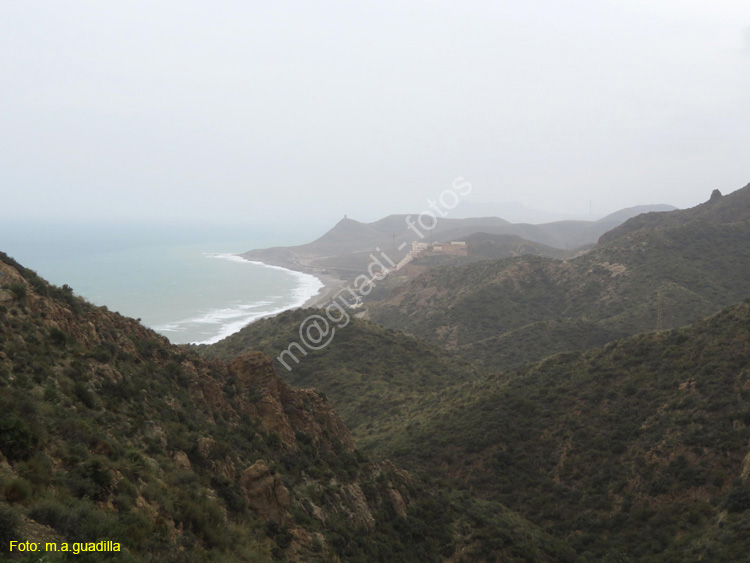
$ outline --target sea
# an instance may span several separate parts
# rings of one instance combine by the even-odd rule
[[[176,344],[193,343],[214,343],[234,333],[255,320],[300,306],[317,294],[324,284],[315,276],[261,263],[244,260],[238,254],[255,248],[300,243],[288,236],[275,236],[249,229],[200,226],[98,225],[13,225],[0,225],[0,249],[50,282],[59,285],[67,284],[78,294],[92,303],[137,319]]]

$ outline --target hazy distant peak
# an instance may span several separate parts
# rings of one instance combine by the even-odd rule
[[[606,216],[597,221],[603,223],[617,220],[618,224],[630,218],[644,213],[655,212],[668,212],[677,210],[679,208],[666,204],[655,204],[653,205],[639,205],[617,211]]]
[[[468,218],[493,216],[502,218],[510,223],[523,224],[540,224],[566,220],[592,220],[590,216],[549,212],[531,208],[518,201],[504,202],[500,203],[494,202],[479,202],[464,200],[449,214],[453,218]]]
[[[668,213],[644,213],[638,214],[606,233],[599,239],[599,243],[603,244],[643,228],[655,228],[660,229],[673,227],[690,221],[699,220],[717,223],[730,223],[750,220],[750,183],[744,187],[724,196],[718,190],[714,190],[707,201],[694,207],[681,210],[677,209]]]
[[[346,228],[354,226],[360,226],[365,224],[349,217],[345,216],[333,226],[336,228]]]

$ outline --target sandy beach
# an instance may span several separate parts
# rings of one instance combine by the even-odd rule
[[[309,270],[305,270],[299,269],[299,271],[315,276],[323,283],[323,286],[316,295],[307,300],[300,308],[321,307],[326,305],[335,295],[340,289],[346,287],[347,281],[325,274],[323,274]]]

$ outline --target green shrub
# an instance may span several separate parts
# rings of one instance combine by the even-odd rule
[[[47,485],[51,481],[53,474],[52,460],[43,452],[39,452],[26,461],[17,464],[16,469],[19,475],[34,485]]]
[[[55,345],[60,347],[64,347],[67,342],[67,336],[62,330],[57,327],[52,327],[49,331],[50,341]]]
[[[735,486],[727,495],[725,501],[725,505],[728,511],[737,513],[750,509],[750,486],[739,485],[741,486]]]
[[[112,478],[108,469],[99,459],[91,459],[77,466],[75,470],[69,475],[68,484],[72,492],[77,496],[82,498],[85,497],[98,501],[105,500],[108,496],[112,486]]]
[[[18,283],[13,283],[8,285],[7,288],[16,298],[16,299],[20,301],[24,301],[27,295],[27,288],[25,284],[16,282]]]
[[[16,512],[8,506],[4,504],[0,504],[0,552],[7,552],[10,540],[19,540],[18,531],[18,527],[20,523],[20,519]]]
[[[29,512],[29,517],[38,522],[49,526],[59,531],[66,529],[66,509],[63,504],[56,501],[44,501],[35,505]]]
[[[228,509],[232,512],[240,514],[247,510],[247,502],[238,485],[229,481],[228,479],[221,477],[211,477],[211,486],[216,490],[217,494],[224,500]]]
[[[0,451],[11,461],[26,459],[36,452],[36,447],[39,441],[39,437],[16,412],[6,412],[0,412]]]
[[[113,343],[107,342],[105,343],[101,343],[96,345],[90,353],[90,357],[102,363],[107,363],[115,356],[117,349]]]
[[[113,536],[117,526],[117,519],[111,515],[99,510],[88,500],[77,500],[64,504],[57,501],[45,501],[37,504],[29,511],[29,517],[43,524],[50,526],[68,538],[68,540],[81,542],[98,541],[103,538]]]
[[[3,497],[10,503],[22,503],[30,497],[32,493],[31,485],[25,479],[14,479],[3,488]]]
[[[73,388],[73,392],[76,398],[88,408],[94,408],[95,404],[95,400],[93,395],[89,390],[82,382],[79,381],[75,383]]]

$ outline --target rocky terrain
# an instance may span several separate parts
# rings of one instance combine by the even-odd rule
[[[77,554],[76,561],[310,561],[472,561],[490,556],[512,561],[572,561],[572,552],[564,545],[497,503],[480,502],[465,494],[399,470],[387,461],[368,458],[358,449],[348,429],[327,400],[314,390],[293,388],[277,375],[268,356],[247,350],[228,363],[203,358],[164,339],[135,321],[76,298],[69,287],[54,287],[4,254],[0,258],[0,550],[14,560],[37,561],[33,556],[8,552],[10,540],[41,542],[119,542],[123,553]],[[68,561],[66,554],[47,554],[45,561]]]

